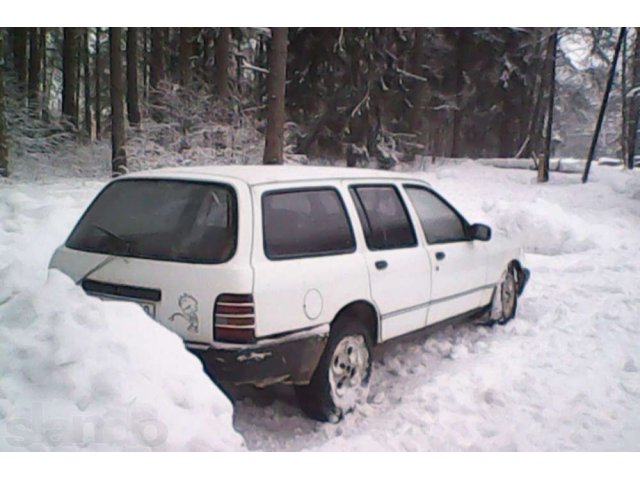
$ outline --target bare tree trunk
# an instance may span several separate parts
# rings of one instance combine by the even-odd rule
[[[77,111],[78,105],[77,90],[78,77],[77,79],[78,62],[77,53],[78,47],[77,32],[77,28],[70,27],[63,29],[63,78],[62,101],[62,114],[65,119],[70,122],[74,127],[78,128]]]
[[[411,132],[415,135],[418,143],[425,141],[425,129],[423,128],[424,118],[424,99],[426,92],[426,81],[416,79],[410,96],[412,107],[409,113],[409,124]],[[419,77],[423,76],[424,51],[426,38],[426,28],[420,27],[414,29],[415,33],[414,41],[411,56],[411,71]],[[413,150],[412,160],[416,152]]]
[[[229,93],[229,57],[230,35],[231,30],[230,27],[221,27],[218,37],[215,43],[215,82],[218,95],[222,98],[228,97]]]
[[[540,145],[542,144],[544,119],[543,108],[543,102],[547,83],[543,77],[545,68],[548,64],[547,54],[543,55],[543,39],[542,34],[536,49],[538,60],[533,64],[537,71],[535,77],[533,93],[532,106],[528,128],[528,146],[525,151],[528,151],[529,155],[537,161]]]
[[[17,77],[17,84],[18,94],[22,99],[27,91],[28,70],[27,51],[28,28],[18,27],[11,29],[12,37],[12,42],[14,65]]]
[[[91,106],[91,74],[89,54],[89,50],[90,46],[89,41],[89,28],[85,26],[83,34],[83,40],[81,49],[82,55],[83,72],[84,94],[84,128],[88,138],[90,141],[92,138],[92,123],[93,125]]]
[[[42,71],[41,75],[42,79],[41,84],[41,117],[48,122],[49,118],[49,85],[47,63],[47,27],[40,27],[40,39],[42,58]]]
[[[164,45],[165,43],[164,28],[152,27],[151,30],[151,49],[149,71],[149,77],[150,89],[154,90],[158,88],[160,83],[164,78]]]
[[[547,108],[545,143],[544,157],[538,162],[538,172],[537,181],[541,183],[549,181],[549,170],[551,150],[554,105],[555,95],[555,79],[558,33],[557,28],[550,37],[548,42],[547,53],[549,88],[549,94]]]
[[[128,27],[127,32],[127,111],[129,123],[133,126],[138,126],[141,119],[138,88],[138,54],[137,50],[138,34],[138,28],[134,27]]]
[[[627,136],[629,132],[628,125],[628,115],[627,92],[627,46],[628,30],[625,34],[622,45],[621,74],[621,124],[620,145],[622,161],[626,168],[627,165],[627,150],[629,142]]]
[[[193,52],[193,28],[189,27],[180,27],[179,46],[179,61],[180,85],[187,88],[191,83],[192,76],[191,59]]]
[[[4,71],[5,67],[4,54],[4,29],[0,29],[0,177],[9,177],[8,161],[7,128],[5,117],[4,94]]]
[[[628,143],[626,164],[629,169],[634,169],[634,161],[638,140],[638,129],[640,126],[640,90],[637,90],[629,100],[628,130],[627,135]],[[632,74],[632,89],[640,89],[640,27],[636,27],[636,33],[633,57]]]
[[[464,74],[466,58],[465,54],[466,52],[468,40],[468,34],[466,28],[460,28],[458,36],[456,51],[456,72],[455,83],[456,107],[453,113],[452,140],[450,156],[455,158],[462,156],[462,130],[461,126],[462,120],[462,110],[464,83]]]
[[[116,176],[126,172],[125,132],[124,103],[124,80],[123,75],[121,46],[122,36],[122,28],[112,26],[109,30],[110,58],[110,86],[111,108],[111,116],[112,130],[111,134],[112,146],[112,175]]]
[[[267,123],[263,164],[283,164],[284,125],[285,119],[285,101],[288,27],[271,27],[272,36],[269,53],[269,73],[267,77]]]
[[[33,27],[29,29],[29,58],[28,91],[29,111],[32,116],[39,117],[41,112],[40,103],[41,74],[42,66],[42,47],[39,28]]]
[[[103,70],[101,55],[101,39],[102,27],[96,27],[95,50],[95,112],[96,134],[96,139],[101,141],[102,123],[102,113],[101,90],[101,82]]]
[[[143,78],[142,82],[143,90],[143,99],[147,100],[148,96],[149,78],[148,72],[149,60],[149,28],[143,26],[143,50],[142,61],[143,69],[142,67]]]
[[[591,164],[595,156],[598,141],[610,93],[614,80],[616,67],[623,39],[626,33],[626,27],[621,27],[610,68],[607,82],[596,125],[588,155],[585,169],[583,173],[582,180],[583,184],[587,182]]]

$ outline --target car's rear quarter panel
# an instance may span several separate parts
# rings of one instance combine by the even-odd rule
[[[279,185],[271,184],[254,186],[253,191],[254,217],[254,236],[252,256],[252,264],[255,272],[254,295],[256,306],[256,336],[261,337],[313,327],[331,322],[342,308],[352,302],[359,300],[370,301],[370,289],[366,261],[360,250],[346,254],[275,260],[266,257],[263,244],[263,232],[261,200],[264,193],[280,190],[289,190],[299,188],[327,187],[337,189],[341,195],[350,218],[359,250],[365,244],[362,240],[359,226],[355,221],[357,214],[349,198],[348,190],[338,181],[307,182],[289,182]],[[316,304],[320,297],[321,309],[317,316],[311,315],[304,303]]]

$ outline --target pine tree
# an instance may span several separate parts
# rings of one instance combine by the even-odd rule
[[[121,46],[122,40],[122,28],[118,27],[110,27],[109,32],[110,60],[110,86],[111,108],[111,124],[112,129],[111,133],[112,153],[112,174],[116,176],[126,171],[125,131],[124,104],[124,80],[123,75]]]
[[[139,125],[141,119],[138,86],[138,28],[134,27],[128,27],[127,32],[127,93],[126,97],[127,101],[127,112],[130,125],[135,126]]]
[[[17,87],[17,93],[21,98],[27,91],[28,67],[27,55],[28,33],[28,28],[17,27],[11,29],[12,44],[13,52],[13,66],[16,73]]]
[[[190,87],[192,76],[191,59],[193,55],[193,28],[187,27],[180,27],[179,46],[179,75],[180,85],[184,87]]]
[[[82,44],[81,48],[82,58],[83,82],[84,88],[84,128],[88,139],[92,139],[92,129],[93,127],[91,105],[91,73],[89,57],[89,28],[83,28],[82,37]]]
[[[228,27],[221,27],[218,37],[215,43],[215,81],[217,92],[220,97],[225,98],[229,95],[229,53],[230,35],[231,29]]]
[[[62,116],[76,128],[78,127],[78,100],[77,96],[78,86],[78,28],[70,27],[63,29],[63,78],[62,101]]]
[[[31,115],[38,117],[40,113],[41,72],[42,68],[42,46],[40,29],[36,27],[29,28],[29,62],[28,85],[28,92],[29,110]]]
[[[544,154],[543,158],[539,160],[537,181],[542,183],[549,181],[549,173],[553,126],[553,118],[555,98],[556,70],[556,61],[558,38],[558,31],[556,28],[549,37],[547,49],[547,60],[549,91],[548,97],[546,122],[545,145]]]
[[[40,48],[42,56],[42,70],[41,75],[42,79],[41,84],[41,115],[44,120],[49,120],[49,108],[50,92],[48,74],[49,76],[47,48],[48,30],[46,27],[40,27]]]
[[[101,83],[103,71],[103,64],[101,56],[101,47],[102,27],[96,27],[95,32],[95,57],[94,61],[95,69],[94,67],[95,83],[95,113],[96,135],[96,140],[101,140],[102,126],[102,118]]]
[[[638,142],[638,130],[640,127],[640,27],[636,27],[635,32],[636,33],[633,57],[631,68],[631,75],[632,95],[628,102],[628,122],[627,120],[628,129],[626,137],[628,142],[626,164],[629,169],[634,168],[634,160],[636,153]]]
[[[0,177],[8,177],[9,173],[8,164],[7,126],[5,118],[4,93],[4,72],[5,68],[4,47],[4,29],[0,28]]]
[[[269,49],[269,72],[267,78],[267,123],[265,141],[265,147],[263,159],[263,164],[283,164],[284,127],[285,117],[285,97],[287,54],[287,43],[288,27],[271,27],[272,36]]]

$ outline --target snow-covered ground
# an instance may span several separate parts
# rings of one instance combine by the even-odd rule
[[[235,425],[252,449],[395,450],[640,450],[640,175],[611,167],[593,167],[590,183],[581,185],[579,175],[555,174],[548,185],[535,184],[535,172],[493,168],[468,162],[451,166],[430,167],[424,176],[472,221],[483,221],[524,243],[532,278],[520,302],[518,317],[504,327],[491,328],[468,326],[446,329],[428,336],[418,335],[382,346],[377,353],[369,405],[337,425],[319,424],[305,419],[295,407],[295,400],[289,389],[278,388],[258,394],[251,392],[235,406]]]
[[[468,162],[452,162],[446,165],[428,166],[424,176],[472,221],[483,221],[524,243],[532,278],[520,303],[518,317],[504,327],[464,326],[415,335],[383,345],[377,351],[369,403],[338,425],[314,423],[299,412],[290,388],[238,389],[232,424],[252,450],[640,450],[640,173],[594,165],[590,182],[584,186],[576,174],[553,174],[549,185],[534,184],[535,172],[500,168]],[[242,448],[241,441],[231,428],[231,407],[209,382],[175,336],[153,324],[135,307],[117,306],[86,298],[63,278],[55,274],[44,288],[47,261],[102,183],[76,180],[46,184],[0,183],[0,449],[39,448],[118,449],[122,448],[199,449]],[[89,431],[96,417],[113,432],[100,444],[87,434],[81,443],[71,443],[78,422]],[[63,439],[56,444],[51,425],[62,425]],[[164,442],[154,446],[158,431],[167,433]],[[137,418],[135,405],[143,406]]]

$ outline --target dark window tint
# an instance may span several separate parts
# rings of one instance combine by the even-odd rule
[[[350,224],[343,204],[336,190],[329,189],[310,190],[268,193],[263,198],[264,245],[266,256],[273,259],[345,253],[355,250],[355,245]]]
[[[352,190],[361,222],[364,228],[368,248],[376,250],[410,247],[416,245],[416,238],[405,208],[395,187],[377,186],[357,187]]]
[[[215,184],[165,180],[123,180],[112,183],[100,194],[82,218],[67,241],[67,247],[81,250],[123,256],[193,263],[221,263],[232,257],[236,244],[236,215],[235,196],[231,188]]]
[[[466,240],[465,228],[461,219],[454,210],[450,208],[447,204],[430,191],[419,187],[407,187],[406,190],[419,217],[426,236],[429,243],[442,243]]]

